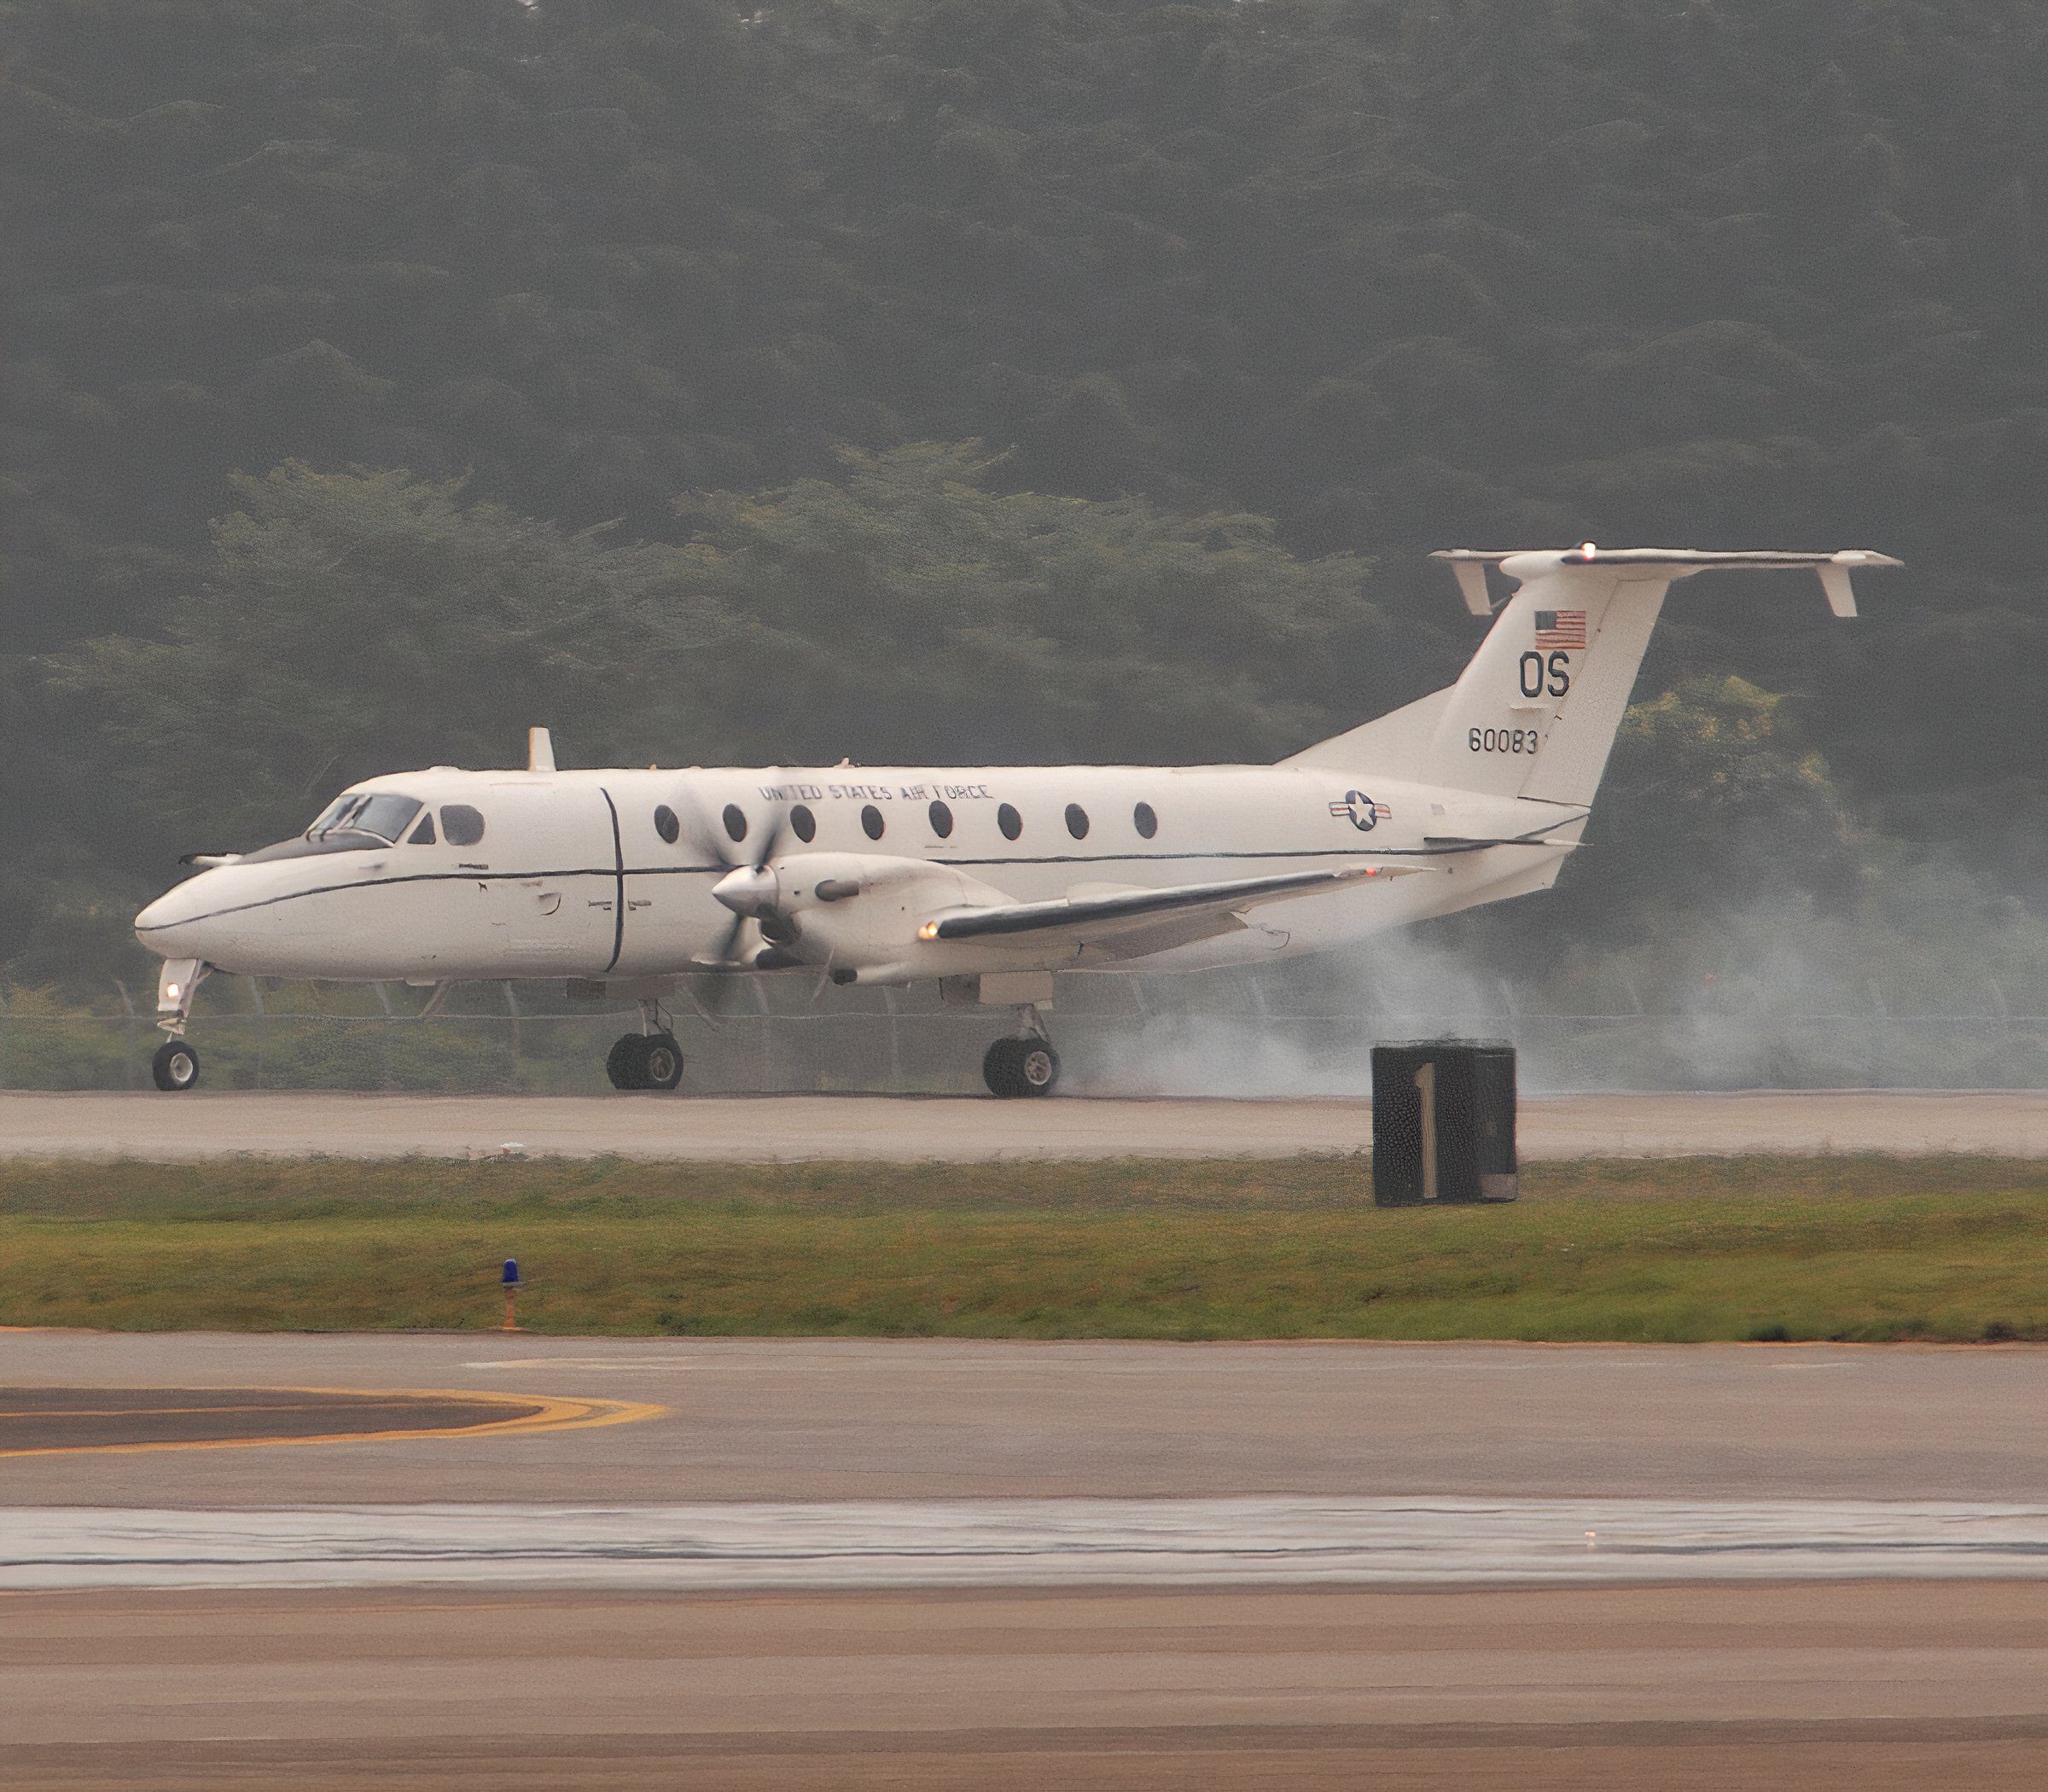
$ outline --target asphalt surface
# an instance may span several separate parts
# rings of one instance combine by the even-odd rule
[[[0,1384],[20,1387],[435,1390],[656,1405],[665,1411],[642,1422],[524,1434],[146,1455],[54,1455],[12,1460],[0,1480],[0,1504],[19,1506],[274,1506],[387,1502],[628,1503],[1019,1498],[1191,1498],[1272,1494],[2037,1501],[2048,1488],[2048,1353],[2034,1348],[1797,1346],[1608,1347],[1329,1343],[1261,1345],[925,1341],[542,1339],[523,1335],[137,1335],[29,1332],[0,1335]]]
[[[0,1598],[0,1784],[31,1789],[288,1787],[299,1792],[392,1788],[674,1789],[1126,1792],[1232,1789],[1716,1789],[1940,1792],[2039,1787],[2048,1737],[2048,1585],[1905,1584],[1444,1593],[792,1594],[662,1599],[581,1595],[122,1594]]]
[[[54,1452],[142,1450],[209,1443],[402,1435],[410,1440],[428,1431],[468,1430],[534,1417],[548,1403],[492,1398],[363,1393],[295,1388],[217,1389],[41,1387],[0,1388],[0,1457]]]
[[[1044,1100],[841,1097],[695,1097],[655,1094],[553,1097],[247,1093],[199,1090],[182,1094],[0,1092],[0,1155],[195,1159],[230,1154],[470,1157],[503,1154],[759,1161],[817,1160],[976,1161],[1002,1158],[1216,1157],[1353,1152],[1370,1149],[1370,1104],[1364,1100]],[[1523,1101],[1517,1126],[1523,1157],[1862,1151],[2048,1155],[2048,1091],[1847,1091],[1565,1096]]]
[[[18,1333],[0,1335],[0,1386],[55,1389],[75,1407],[108,1390],[238,1390],[255,1437],[255,1389],[314,1388],[608,1403],[633,1422],[331,1442],[25,1456],[1,1462],[0,1655],[0,1784],[16,1789],[373,1788],[1103,1789],[1415,1787],[2033,1788],[2048,1758],[2048,1582],[2016,1578],[1290,1591],[1256,1584],[1260,1548],[1316,1551],[1347,1521],[1371,1548],[1428,1548],[1471,1563],[1503,1542],[1564,1556],[1610,1547],[1584,1530],[1636,1525],[1648,1582],[1674,1548],[1712,1576],[1717,1550],[1770,1577],[1815,1555],[1773,1552],[1773,1524],[1826,1550],[1917,1525],[1939,1549],[2041,1549],[2048,1472],[2048,1354],[2024,1348],[1074,1344]],[[1027,1546],[1135,1545],[1149,1579],[1132,1586],[864,1587],[835,1563],[873,1561],[889,1529],[936,1558],[962,1526],[1021,1525]],[[735,1534],[780,1574],[710,1591],[639,1591],[630,1580],[650,1559],[728,1548]],[[1193,1523],[1250,1579],[1226,1588],[1180,1585],[1152,1526]],[[236,1569],[259,1545],[271,1571],[316,1581],[357,1545],[384,1578],[360,1587],[253,1586]],[[567,1571],[596,1536],[629,1578],[608,1586],[534,1585],[535,1561]],[[74,1575],[95,1551],[129,1578],[102,1591],[27,1589],[38,1561]],[[131,1584],[143,1556],[220,1575],[231,1585],[149,1591]],[[407,1586],[461,1560],[485,1569],[471,1585]]]

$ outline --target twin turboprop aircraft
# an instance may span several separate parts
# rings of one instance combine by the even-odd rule
[[[937,983],[945,1001],[1014,1009],[1020,1028],[987,1050],[984,1079],[1001,1097],[1048,1094],[1060,1071],[1045,1027],[1056,971],[1185,971],[1322,951],[1393,926],[1549,887],[1580,835],[1665,593],[1673,581],[1715,568],[1813,568],[1836,615],[1854,615],[1851,570],[1901,564],[1882,555],[1602,550],[1589,543],[1568,550],[1443,552],[1472,611],[1492,625],[1457,684],[1271,765],[560,771],[539,729],[523,772],[434,769],[367,780],[342,793],[301,835],[247,853],[195,856],[204,867],[137,916],[137,937],[161,958],[157,1086],[193,1087],[200,1060],[185,1037],[195,992],[210,971],[429,986],[431,1012],[458,980],[549,977],[640,1004],[643,1027],[611,1048],[607,1073],[620,1089],[673,1089],[684,1065],[662,1006],[684,975],[804,970],[837,984]],[[1496,610],[1487,580],[1490,565],[1516,587]]]

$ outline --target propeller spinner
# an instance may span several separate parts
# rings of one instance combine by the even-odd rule
[[[751,920],[771,946],[787,943],[793,931],[777,907],[781,895],[779,877],[770,864],[788,828],[787,811],[775,814],[748,861],[732,858],[722,838],[697,814],[693,831],[699,846],[713,860],[730,868],[713,887],[713,898],[733,912],[732,922],[706,963],[735,969],[754,968],[752,957],[742,958],[737,956],[744,929]]]

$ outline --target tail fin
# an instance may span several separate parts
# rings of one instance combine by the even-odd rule
[[[1667,591],[1673,581],[1716,568],[1808,568],[1818,572],[1830,608],[1838,617],[1855,614],[1850,569],[1902,564],[1885,556],[1859,550],[1830,555],[1647,549],[1601,550],[1589,543],[1574,550],[1495,552],[1454,549],[1431,556],[1449,562],[1475,614],[1491,614],[1484,568],[1495,564],[1518,585],[1457,684],[1298,754],[1289,761],[1405,778],[1492,795],[1585,806],[1593,799]]]

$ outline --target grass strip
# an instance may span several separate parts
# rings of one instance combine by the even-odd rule
[[[528,1279],[519,1316],[529,1330],[564,1334],[1221,1339],[1334,1338],[1684,1341],[1749,1339],[1962,1341],[2048,1339],[2048,1165],[1999,1159],[1832,1157],[1585,1161],[1531,1166],[1513,1207],[1375,1210],[1359,1159],[951,1165],[657,1166],[614,1160],[468,1164],[431,1161],[243,1160],[195,1165],[0,1164],[0,1324],[161,1329],[484,1329],[498,1320],[497,1265],[515,1255]]]

